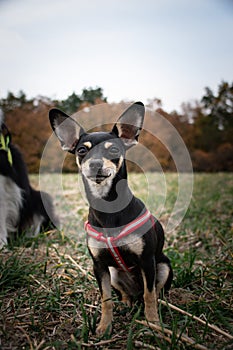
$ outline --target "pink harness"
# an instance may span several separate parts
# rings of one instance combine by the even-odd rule
[[[85,224],[85,229],[88,235],[98,241],[104,242],[106,245],[109,251],[116,262],[119,268],[126,272],[131,272],[129,271],[133,268],[132,267],[128,267],[125,263],[121,255],[120,254],[116,244],[117,241],[125,237],[131,233],[135,231],[147,223],[147,222],[150,218],[154,224],[154,220],[151,214],[147,209],[145,213],[125,226],[123,230],[122,229],[118,236],[114,237],[105,237],[103,233],[98,231],[94,229],[88,221]]]

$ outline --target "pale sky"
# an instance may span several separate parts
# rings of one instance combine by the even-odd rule
[[[208,86],[215,91],[222,80],[233,82],[233,0],[227,0],[83,0],[0,0],[0,98],[5,97],[8,91],[15,93],[22,89],[29,98],[41,95],[53,98],[64,99],[74,91],[80,95],[83,88],[101,86],[109,102],[132,101],[140,100],[145,103],[154,97],[161,98],[165,111],[179,110],[181,103],[201,98],[204,93],[204,88]]]

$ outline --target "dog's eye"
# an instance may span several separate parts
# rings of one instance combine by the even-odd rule
[[[120,151],[120,149],[118,147],[114,146],[112,146],[109,150],[109,152],[110,154],[115,156],[119,155]]]
[[[85,146],[82,146],[77,149],[77,154],[80,156],[85,156],[87,154],[88,150]]]

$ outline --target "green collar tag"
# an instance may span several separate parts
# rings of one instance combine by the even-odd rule
[[[7,154],[8,161],[12,167],[13,163],[12,156],[9,146],[10,139],[9,136],[6,136],[6,140],[3,135],[2,133],[0,136],[0,150],[3,150],[8,153]]]

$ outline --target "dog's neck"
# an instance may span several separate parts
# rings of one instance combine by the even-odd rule
[[[91,224],[100,227],[119,227],[127,224],[137,216],[141,214],[142,209],[144,206],[132,193],[128,185],[127,174],[125,163],[124,163],[110,184],[107,183],[98,185],[94,184],[95,187],[99,186],[99,190],[93,190],[92,184],[90,187],[90,183],[87,179],[83,178],[84,185],[88,202],[89,202],[89,216],[88,218]],[[102,198],[98,195],[102,192],[104,194]]]

